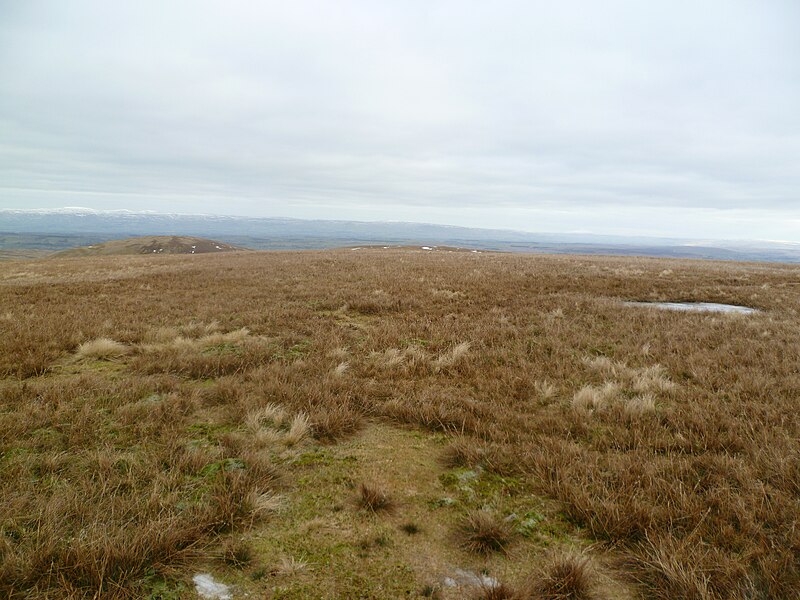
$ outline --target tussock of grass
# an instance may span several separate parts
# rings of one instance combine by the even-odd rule
[[[342,376],[346,373],[350,366],[348,362],[341,362],[333,369],[333,374],[338,377]]]
[[[279,511],[283,505],[283,497],[273,492],[265,492],[253,491],[248,495],[247,500],[251,513],[255,519],[263,519],[270,515]]]
[[[295,446],[304,440],[309,434],[311,432],[309,418],[305,413],[299,413],[292,418],[288,430],[283,439],[284,443],[288,446]]]
[[[625,413],[630,416],[635,417],[641,416],[652,413],[656,411],[656,400],[654,394],[646,393],[635,397],[625,402],[623,405]]]
[[[267,427],[272,427],[279,428],[287,422],[288,416],[285,410],[281,407],[273,403],[268,403],[250,412],[245,416],[245,423],[249,431],[253,432],[257,432]]]
[[[282,557],[275,570],[276,575],[284,577],[290,577],[298,575],[307,569],[309,565],[307,561],[289,556],[291,557]]]
[[[84,343],[79,346],[76,354],[82,358],[88,358],[100,360],[109,360],[119,358],[129,353],[131,349],[124,344],[108,338],[99,338]]]
[[[535,390],[541,400],[546,402],[550,400],[556,396],[557,390],[556,386],[552,383],[547,381],[536,381],[534,385]]]
[[[577,409],[586,410],[602,410],[617,400],[620,396],[621,388],[616,382],[605,382],[602,387],[585,386],[575,393],[572,400],[572,406]]]
[[[652,365],[632,374],[633,383],[632,386],[636,392],[645,393],[663,393],[668,394],[676,390],[676,384],[669,379],[663,366],[661,365]]]
[[[487,510],[476,510],[465,515],[458,528],[457,533],[460,546],[465,550],[474,554],[485,555],[495,552],[505,553],[512,540],[513,536],[513,529],[508,523],[497,515]]]
[[[215,332],[199,337],[189,337],[178,334],[174,337],[168,337],[177,330],[170,328],[161,328],[153,336],[157,341],[141,345],[142,351],[152,353],[168,351],[197,351],[224,344],[239,344],[248,339],[250,335],[248,328],[242,328],[226,333]]]
[[[416,535],[420,533],[421,529],[416,523],[412,522],[407,522],[400,526],[400,530],[404,532],[405,534],[410,535]]]
[[[367,483],[363,482],[358,485],[356,500],[357,507],[372,512],[391,512],[395,507],[393,502],[387,491],[377,483],[373,482]]]
[[[223,544],[221,550],[221,556],[222,560],[231,566],[238,569],[244,568],[252,563],[254,559],[254,551],[252,545],[247,540],[241,539],[227,539]]]
[[[314,436],[321,441],[330,443],[344,439],[356,433],[362,426],[363,418],[361,413],[346,404],[340,404],[318,408],[311,418],[310,426]]]
[[[601,600],[599,589],[599,579],[589,559],[583,556],[572,554],[553,555],[537,574],[530,578],[519,592],[518,597],[525,600]]]
[[[464,360],[470,350],[472,345],[471,342],[462,342],[457,344],[447,351],[443,353],[433,362],[436,369],[440,369],[453,366]]]

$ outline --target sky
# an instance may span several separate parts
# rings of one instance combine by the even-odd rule
[[[81,207],[274,217],[408,221],[536,231],[800,241],[800,2],[790,0],[470,1],[407,0],[267,1],[71,1],[0,0],[0,208]]]

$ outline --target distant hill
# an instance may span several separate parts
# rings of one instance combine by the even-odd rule
[[[247,249],[218,241],[197,237],[175,236],[144,236],[111,241],[67,250],[57,253],[52,256],[63,257],[126,255],[200,254],[239,251]]]
[[[99,245],[110,240],[135,236],[199,236],[222,240],[227,244],[261,250],[319,249],[368,245],[417,246],[448,246],[477,249],[529,253],[592,254],[627,255],[745,261],[770,261],[800,263],[800,242],[683,239],[573,233],[544,233],[459,227],[419,223],[393,222],[368,222],[245,217],[212,215],[184,215],[120,210],[104,211],[81,208],[59,209],[0,209],[0,251],[41,250],[56,251],[90,244]]]

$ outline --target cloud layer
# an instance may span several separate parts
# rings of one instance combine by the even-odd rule
[[[234,2],[0,2],[0,208],[82,206],[269,216],[409,220],[547,231],[564,230],[715,237],[800,238],[800,5],[793,1],[615,2]]]

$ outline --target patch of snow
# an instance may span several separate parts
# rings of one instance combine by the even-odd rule
[[[484,574],[477,574],[467,570],[461,569],[454,569],[452,576],[445,576],[442,581],[444,587],[481,587],[490,589],[499,587],[499,582],[494,578]]]
[[[460,585],[477,587],[481,586],[489,588],[493,588],[498,586],[499,582],[495,579],[487,575],[481,574],[476,574],[466,570],[456,569],[454,573],[456,582]]]
[[[215,580],[211,574],[205,573],[201,574],[197,574],[192,578],[197,592],[200,597],[207,600],[232,600],[232,595],[229,586]]]
[[[716,303],[694,302],[625,302],[625,306],[634,306],[658,308],[664,310],[691,312],[711,312],[724,313],[751,314],[759,312],[757,309],[743,306]]]

